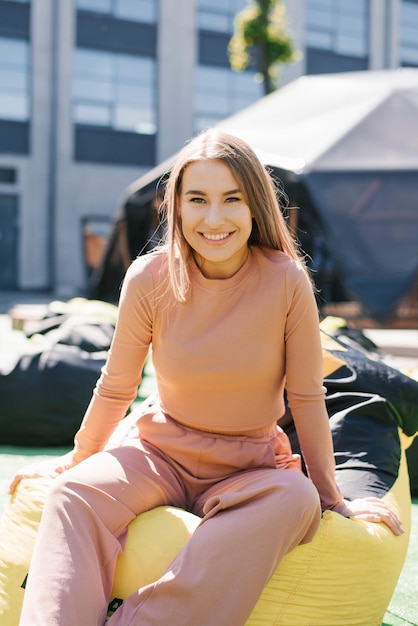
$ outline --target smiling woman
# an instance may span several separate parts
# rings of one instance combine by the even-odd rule
[[[166,245],[135,260],[128,269],[122,289],[115,332],[107,359],[71,451],[52,464],[55,477],[48,492],[30,567],[19,626],[67,626],[105,623],[118,554],[122,553],[129,524],[143,513],[169,506],[179,508],[198,518],[197,527],[166,570],[150,585],[141,580],[109,619],[109,626],[133,623],[181,626],[244,626],[273,573],[298,546],[312,545],[321,523],[321,509],[344,524],[344,517],[382,524],[394,543],[405,533],[396,509],[382,499],[367,497],[346,501],[337,486],[332,439],[326,406],[318,312],[309,275],[285,225],[273,181],[249,145],[237,138],[211,129],[194,138],[178,156],[167,183],[164,203],[168,222]],[[157,381],[158,400],[136,421],[133,433],[118,446],[109,446],[109,441],[136,395],[150,347]],[[308,475],[302,471],[300,454],[291,449],[289,438],[277,421],[285,412],[284,387]],[[22,477],[32,475],[26,471],[14,477],[12,492]]]
[[[212,160],[192,163],[185,170],[179,195],[179,205],[183,234],[194,253],[196,263],[206,278],[217,279],[230,278],[241,268],[248,256],[248,242],[252,229],[252,216],[245,197],[229,167],[220,161]]]
[[[183,303],[187,298],[187,292],[190,286],[188,261],[197,252],[188,240],[182,218],[182,210],[185,191],[191,192],[185,197],[195,205],[203,205],[202,211],[208,213],[206,194],[210,191],[210,203],[215,202],[209,220],[201,232],[213,239],[229,233],[221,228],[227,216],[221,210],[221,206],[238,204],[243,210],[245,204],[251,218],[251,228],[245,245],[281,251],[304,267],[304,260],[288,231],[282,212],[281,200],[285,197],[276,183],[270,176],[249,145],[236,137],[221,135],[213,131],[207,131],[197,136],[183,149],[173,167],[166,186],[166,192],[163,207],[166,211],[168,226],[168,259],[170,282],[176,299]],[[213,173],[215,167],[222,175],[222,181],[218,182]],[[203,235],[201,234],[191,240],[196,244]],[[185,177],[193,184],[186,189]],[[238,224],[242,225],[245,213],[245,209]],[[230,141],[222,141],[221,136],[230,138]],[[233,273],[238,271],[234,266]],[[206,188],[202,189],[204,183]]]

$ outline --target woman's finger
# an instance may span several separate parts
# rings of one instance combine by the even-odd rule
[[[378,523],[383,523],[388,526],[395,535],[400,535],[404,533],[401,521],[392,509],[384,502],[376,498],[370,498],[366,499],[359,499],[348,503],[349,517],[353,519],[362,520]]]
[[[29,478],[37,478],[45,476],[49,476],[54,477],[66,470],[71,466],[71,458],[66,454],[65,456],[51,459],[35,464],[21,468],[14,476],[9,486],[8,491],[9,495],[13,494],[17,486],[22,479]]]

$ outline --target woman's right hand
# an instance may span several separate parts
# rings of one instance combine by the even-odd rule
[[[34,464],[22,467],[14,476],[8,490],[9,495],[13,494],[19,482],[25,478],[38,478],[44,476],[56,477],[59,474],[76,465],[79,461],[76,457],[76,450],[73,450],[62,456],[45,460]]]

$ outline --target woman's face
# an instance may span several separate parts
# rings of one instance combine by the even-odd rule
[[[182,230],[184,237],[195,253],[195,259],[204,276],[213,279],[221,279],[233,276],[244,263],[248,255],[248,241],[252,228],[252,216],[239,184],[228,166],[219,160],[210,159],[190,163],[184,171],[179,197],[179,210],[182,222]]]

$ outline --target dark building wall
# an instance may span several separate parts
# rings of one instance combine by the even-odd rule
[[[309,48],[306,55],[306,68],[307,74],[335,73],[342,72],[368,70],[368,58],[363,58],[347,56],[339,54],[338,55],[331,51],[327,51]]]
[[[128,165],[151,166],[155,164],[156,157],[155,152],[155,135],[142,135],[138,133],[134,133],[117,131],[107,128],[83,126],[80,125],[75,127],[75,157],[76,161],[88,162],[115,163]]]
[[[10,121],[0,120],[0,154],[7,154],[24,155],[29,153],[29,123],[27,122]]]
[[[29,40],[30,36],[30,4],[22,4],[4,1],[0,3],[0,36],[2,36]]]
[[[96,15],[80,11],[77,12],[76,33],[76,40],[77,46],[108,51],[150,56],[156,57],[156,27],[151,24],[144,24],[136,22],[132,22],[102,15]]]

